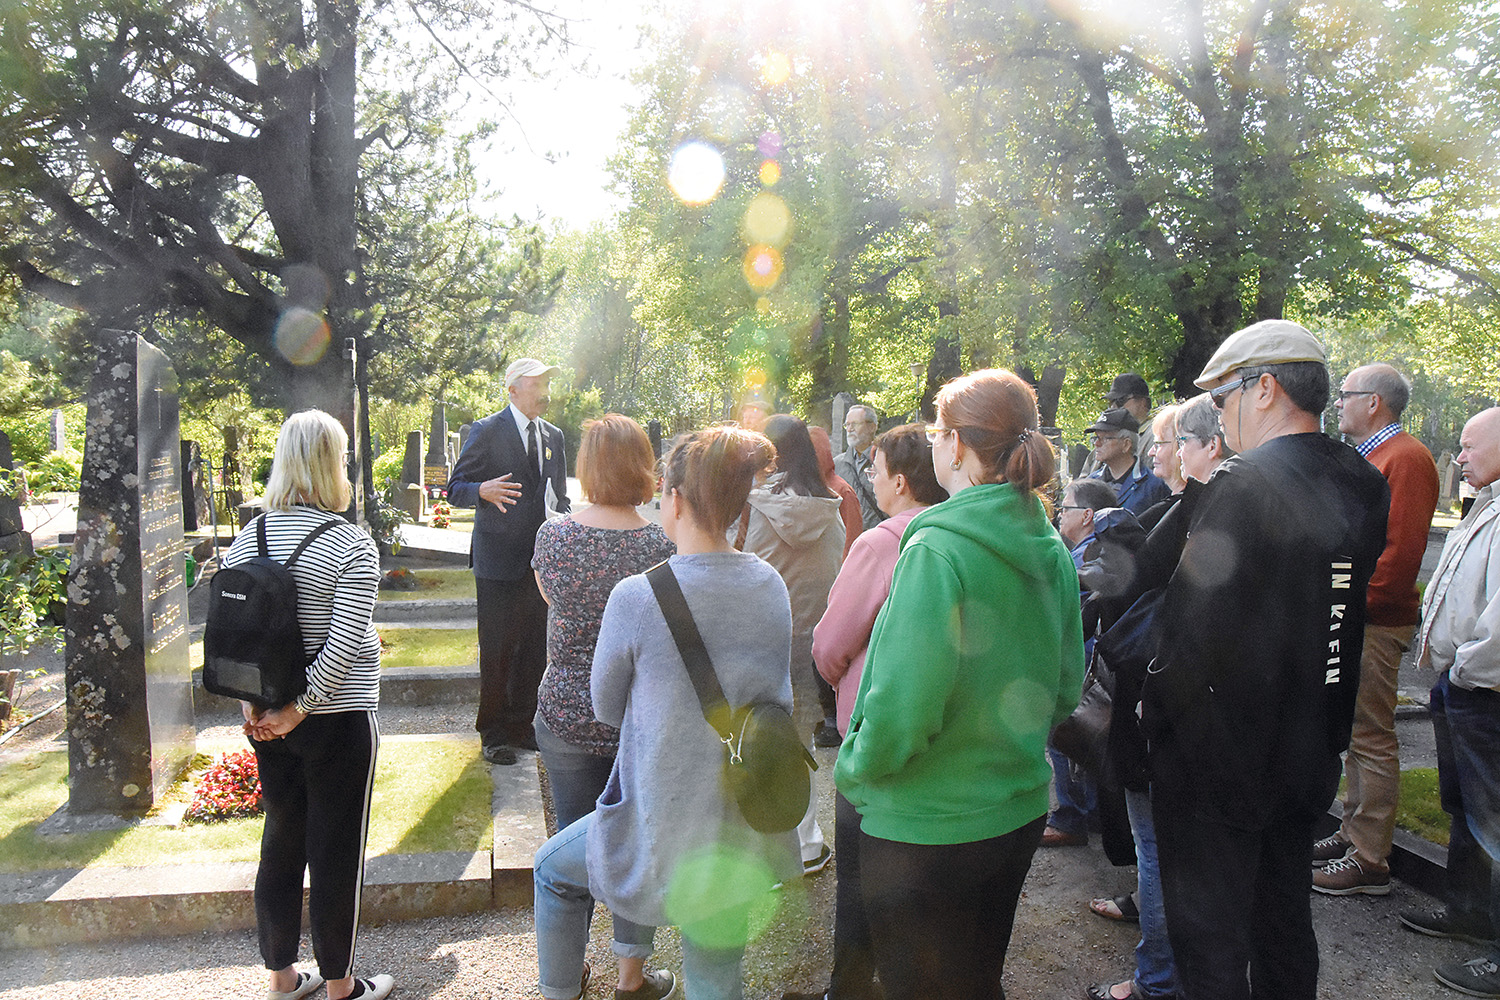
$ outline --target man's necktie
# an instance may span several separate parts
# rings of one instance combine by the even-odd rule
[[[538,445],[536,427],[536,423],[534,420],[528,423],[527,439],[528,443],[527,454],[530,467],[533,472],[541,473],[538,458]]]

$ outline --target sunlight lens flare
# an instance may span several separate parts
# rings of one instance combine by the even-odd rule
[[[761,165],[759,172],[759,180],[764,187],[774,187],[780,179],[781,173],[780,165],[774,159],[767,159]]]
[[[782,198],[770,192],[760,192],[748,205],[741,222],[742,233],[748,243],[768,245],[779,249],[786,245],[791,235],[792,223],[791,212]]]
[[[274,335],[274,344],[279,353],[294,365],[303,366],[315,364],[322,358],[330,342],[330,328],[320,313],[301,307],[292,307],[284,312],[277,324]]]
[[[725,167],[722,155],[716,148],[704,142],[694,141],[680,146],[672,155],[668,170],[668,184],[677,198],[687,205],[696,206],[708,204],[719,194],[725,179]]]
[[[769,245],[757,244],[748,249],[743,260],[742,269],[745,280],[752,290],[763,294],[769,291],[778,283],[784,268],[783,258],[777,249]]]
[[[769,87],[778,86],[789,79],[792,69],[792,64],[788,55],[778,50],[769,50],[764,56],[760,66],[760,77],[763,83]]]
[[[757,149],[761,156],[767,159],[775,159],[783,149],[783,143],[780,134],[774,131],[765,131],[757,138]]]

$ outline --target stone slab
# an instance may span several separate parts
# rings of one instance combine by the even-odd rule
[[[237,862],[144,867],[106,867],[0,876],[0,948],[36,947],[249,928],[255,925],[253,889],[257,863]],[[484,910],[492,904],[491,869],[489,851],[383,856],[367,859],[360,920],[369,925]]]
[[[387,668],[382,671],[380,703],[382,707],[477,703],[480,688],[478,666],[451,668]],[[210,693],[202,686],[201,667],[194,671],[194,704],[197,711],[210,713],[237,710],[237,700]]]
[[[467,619],[471,626],[476,622],[477,601],[472,598],[447,598],[443,599],[428,599],[376,601],[373,618],[377,624],[410,622],[423,623],[438,620],[446,621]]]
[[[533,897],[532,867],[535,855],[547,838],[547,833],[535,753],[521,751],[516,765],[492,766],[492,812],[494,819],[492,902],[496,908],[531,905]]]

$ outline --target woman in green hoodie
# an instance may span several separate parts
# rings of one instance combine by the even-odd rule
[[[1050,771],[1044,750],[1048,732],[1077,705],[1084,665],[1078,582],[1067,547],[1053,529],[1038,490],[1051,480],[1056,462],[1050,445],[1039,433],[1035,391],[1012,372],[991,368],[949,382],[937,396],[938,423],[930,429],[935,473],[952,498],[916,516],[905,531],[887,602],[876,621],[851,722],[835,771],[838,789],[861,813],[861,868],[880,978],[889,1000],[923,997],[997,998],[1017,901],[1046,820]]]

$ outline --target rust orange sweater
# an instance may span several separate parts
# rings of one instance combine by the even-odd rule
[[[1416,438],[1403,431],[1376,447],[1367,457],[1388,481],[1391,494],[1386,543],[1369,584],[1367,594],[1367,622],[1372,625],[1395,626],[1415,625],[1419,619],[1419,599],[1415,584],[1427,543],[1439,492],[1436,466],[1430,451]]]

